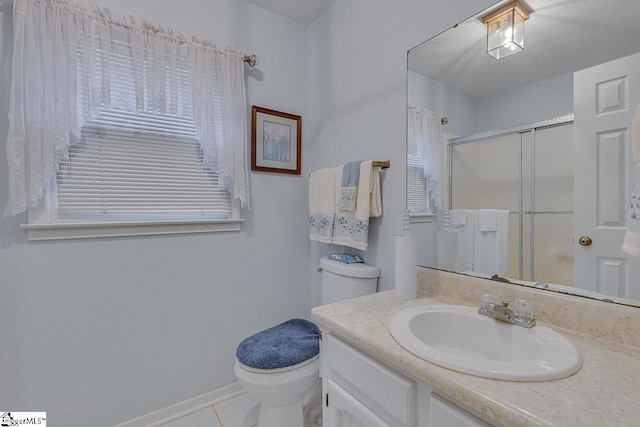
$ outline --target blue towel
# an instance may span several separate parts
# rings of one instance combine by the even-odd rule
[[[288,321],[257,333],[243,340],[237,348],[236,357],[240,363],[254,369],[277,369],[292,366],[303,362],[319,354],[319,328],[312,322],[302,319],[292,319]]]
[[[360,161],[352,161],[347,163],[343,166],[342,179],[342,187],[357,187],[359,182],[360,166],[362,160]]]
[[[350,212],[355,211],[356,205],[357,188],[359,183],[360,167],[362,161],[353,161],[345,164],[342,170],[341,190],[338,203],[338,206],[341,210]]]

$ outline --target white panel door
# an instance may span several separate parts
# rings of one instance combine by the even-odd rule
[[[574,73],[574,152],[575,168],[574,203],[575,217],[574,228],[575,286],[608,295],[640,300],[640,259],[625,254],[621,248],[624,238],[629,199],[633,186],[634,165],[631,153],[630,138],[630,128],[634,111],[640,100],[640,53]],[[581,246],[580,239],[584,237],[591,239],[591,245],[585,238]]]

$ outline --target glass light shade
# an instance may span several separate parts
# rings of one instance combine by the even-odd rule
[[[524,50],[524,24],[525,18],[518,11],[515,7],[506,12],[497,16],[486,23],[487,27],[487,53],[498,60]]]

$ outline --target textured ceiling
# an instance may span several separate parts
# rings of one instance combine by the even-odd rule
[[[246,2],[254,4],[260,7],[298,23],[308,27],[330,7],[334,4],[336,0],[245,0]]]
[[[470,19],[413,49],[409,52],[409,69],[474,96],[480,98],[508,89],[568,72],[572,72],[640,51],[640,0],[527,0],[528,9],[533,11],[525,25],[525,47],[524,51],[498,61],[486,54],[486,29],[479,19],[484,13]]]

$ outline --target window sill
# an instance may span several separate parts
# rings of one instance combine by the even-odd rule
[[[240,231],[240,225],[243,219],[219,219],[213,220],[145,221],[94,222],[79,222],[36,224],[23,224],[19,227],[28,231],[28,241],[64,240],[71,239],[117,237],[182,234]]]
[[[412,223],[430,223],[435,221],[436,215],[434,214],[412,214],[414,215],[410,215],[409,222]]]

